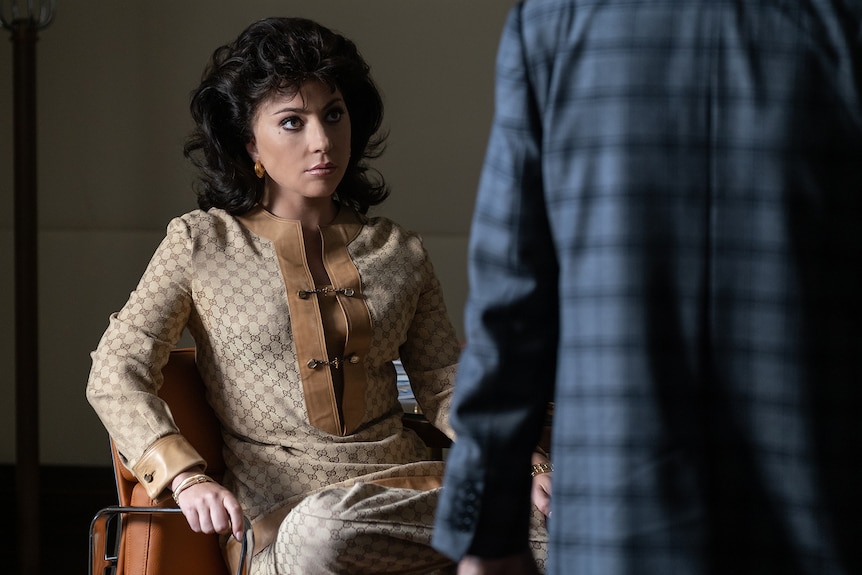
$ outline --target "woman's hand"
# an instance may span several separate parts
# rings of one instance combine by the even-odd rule
[[[552,472],[538,473],[533,478],[531,492],[531,499],[533,503],[546,518],[550,515],[550,504],[552,488]],[[541,464],[550,464],[549,459],[540,453],[535,452],[532,457],[532,464],[536,465]]]
[[[223,534],[232,533],[237,540],[242,540],[244,528],[244,514],[241,506],[233,494],[221,485],[213,481],[194,484],[184,489],[177,498],[177,502],[193,531],[210,534],[215,533]],[[184,480],[199,472],[187,471],[177,475],[172,482],[171,489],[175,490]]]

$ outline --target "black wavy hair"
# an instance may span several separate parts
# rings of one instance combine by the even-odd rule
[[[198,88],[192,94],[190,108],[196,126],[184,147],[184,153],[200,171],[199,183],[195,186],[199,208],[206,210],[213,206],[241,216],[260,201],[264,192],[263,180],[256,177],[246,145],[252,138],[252,121],[261,102],[276,94],[295,95],[305,81],[318,81],[341,91],[351,123],[351,154],[345,174],[335,193],[335,199],[362,213],[385,200],[389,192],[381,174],[367,166],[366,161],[382,155],[387,134],[381,131],[383,104],[380,93],[370,75],[370,69],[352,41],[310,20],[299,18],[268,18],[252,23],[233,42],[215,49]]]

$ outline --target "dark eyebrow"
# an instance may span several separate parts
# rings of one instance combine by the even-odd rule
[[[271,114],[273,116],[286,113],[305,114],[309,113],[306,107],[298,108],[289,107],[279,109]],[[323,106],[323,110],[327,110],[338,104],[344,104],[343,99],[344,98],[336,97]]]

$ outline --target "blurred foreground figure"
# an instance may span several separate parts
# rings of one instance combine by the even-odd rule
[[[527,573],[529,461],[549,401],[555,400],[549,574],[845,574],[862,570],[862,229],[862,17],[862,2],[750,0],[604,1],[528,0],[512,9],[498,54],[496,111],[474,218],[470,254],[471,291],[466,319],[468,344],[459,367],[451,419],[458,440],[449,458],[434,536],[435,547],[462,561],[460,573]]]

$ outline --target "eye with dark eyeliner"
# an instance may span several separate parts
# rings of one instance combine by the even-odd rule
[[[340,121],[343,117],[345,113],[344,109],[340,107],[336,107],[331,109],[327,111],[326,118],[328,122],[335,123]]]
[[[284,128],[288,130],[296,130],[302,127],[303,122],[301,118],[297,116],[289,116],[281,120],[280,125]]]

